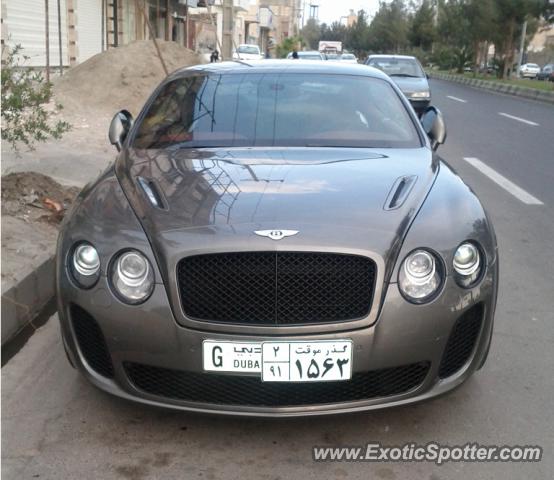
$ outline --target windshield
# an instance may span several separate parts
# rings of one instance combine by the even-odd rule
[[[381,57],[377,58],[369,59],[368,65],[378,68],[390,76],[420,77],[424,77],[424,74],[418,62],[414,59],[405,59],[390,57]]]
[[[238,53],[249,54],[260,54],[260,52],[259,47],[255,46],[243,45],[244,46],[239,46],[237,50]]]
[[[299,58],[300,58],[304,60],[322,60],[322,56],[320,54],[316,53],[310,53],[298,52]]]
[[[352,54],[343,54],[341,57],[341,59],[346,60],[351,60],[355,59],[355,56]]]
[[[419,136],[406,108],[391,85],[385,80],[363,76],[281,73],[236,73],[223,75],[203,73],[174,80],[164,85],[138,127],[132,146],[141,149],[176,147],[195,148],[208,147],[281,146],[374,147],[413,148],[421,146]]]

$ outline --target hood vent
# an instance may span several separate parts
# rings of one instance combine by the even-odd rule
[[[143,177],[137,177],[137,180],[142,189],[151,205],[156,208],[163,209],[167,209],[166,203],[163,201],[163,197],[154,181]]]
[[[393,185],[387,197],[384,207],[385,210],[393,210],[399,208],[404,204],[417,180],[417,176],[413,175],[409,176],[403,176],[398,178]]]

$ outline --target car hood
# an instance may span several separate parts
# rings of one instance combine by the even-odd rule
[[[406,96],[415,92],[429,91],[429,87],[428,82],[426,78],[402,77],[393,76],[391,78],[397,85]]]
[[[284,248],[365,252],[386,262],[393,255],[432,185],[438,168],[438,163],[428,148],[409,149],[267,148],[234,149],[166,150],[131,150],[123,152],[116,165],[118,177],[157,254],[163,258],[161,263],[170,270],[182,256],[196,252],[271,249]],[[299,230],[298,235],[277,241],[255,235],[255,230]],[[147,183],[162,204],[159,208],[152,205],[138,179],[143,183]]]

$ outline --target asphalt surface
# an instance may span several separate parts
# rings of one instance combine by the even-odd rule
[[[479,91],[461,85],[432,80],[433,101],[444,113],[450,134],[440,153],[480,196],[494,222],[500,246],[501,282],[494,337],[490,356],[484,368],[453,393],[423,404],[356,415],[287,420],[241,419],[194,415],[144,407],[108,396],[88,384],[66,362],[55,316],[2,369],[2,471],[4,478],[73,478],[88,479],[111,478],[290,479],[296,478],[425,479],[550,479],[554,468],[553,381],[554,357],[554,297],[553,281],[554,198],[554,106]],[[545,449],[541,463],[452,463],[440,466],[428,463],[313,463],[311,449],[312,445],[361,445],[377,441],[385,445],[422,444],[433,441],[453,445],[477,442],[483,445],[540,445]],[[511,182],[502,187],[463,158],[475,158]],[[514,185],[543,203],[525,204]],[[498,114],[514,115],[532,124]]]

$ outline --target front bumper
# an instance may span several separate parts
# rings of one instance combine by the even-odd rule
[[[206,339],[234,341],[262,341],[283,338],[277,335],[251,336],[201,331],[180,326],[175,320],[163,285],[158,284],[151,298],[141,306],[130,306],[119,302],[111,293],[106,278],[102,277],[93,289],[85,291],[78,288],[63,274],[59,280],[59,313],[63,338],[70,359],[94,385],[114,395],[151,405],[191,411],[254,416],[299,416],[361,411],[412,403],[440,395],[458,386],[482,365],[486,356],[492,333],[494,311],[496,302],[497,264],[489,266],[483,281],[472,290],[461,290],[451,278],[447,278],[442,294],[430,304],[416,306],[405,301],[394,283],[388,286],[378,319],[371,327],[324,334],[299,335],[285,338],[306,341],[349,338],[353,341],[353,375],[376,371],[386,371],[408,365],[425,364],[429,367],[418,384],[404,391],[386,395],[369,395],[365,398],[348,401],[322,403],[318,401],[292,405],[270,405],[241,403],[229,391],[229,401],[199,401],[155,394],[137,386],[130,377],[127,364],[141,365],[161,370],[188,372],[201,378],[214,375],[202,372],[202,342]],[[441,365],[449,339],[458,320],[472,309],[478,307],[483,310],[478,333],[469,355],[460,368],[445,378],[441,378]],[[87,345],[81,345],[76,335],[74,319],[75,307],[84,311],[95,321],[102,333],[112,366],[111,372],[97,372],[87,359]],[[226,376],[226,385],[232,385],[232,379]],[[336,388],[343,388],[338,382]]]
[[[431,99],[430,97],[426,99],[415,99],[409,98],[409,101],[415,111],[420,117],[422,113],[423,113],[430,104],[431,103]]]

